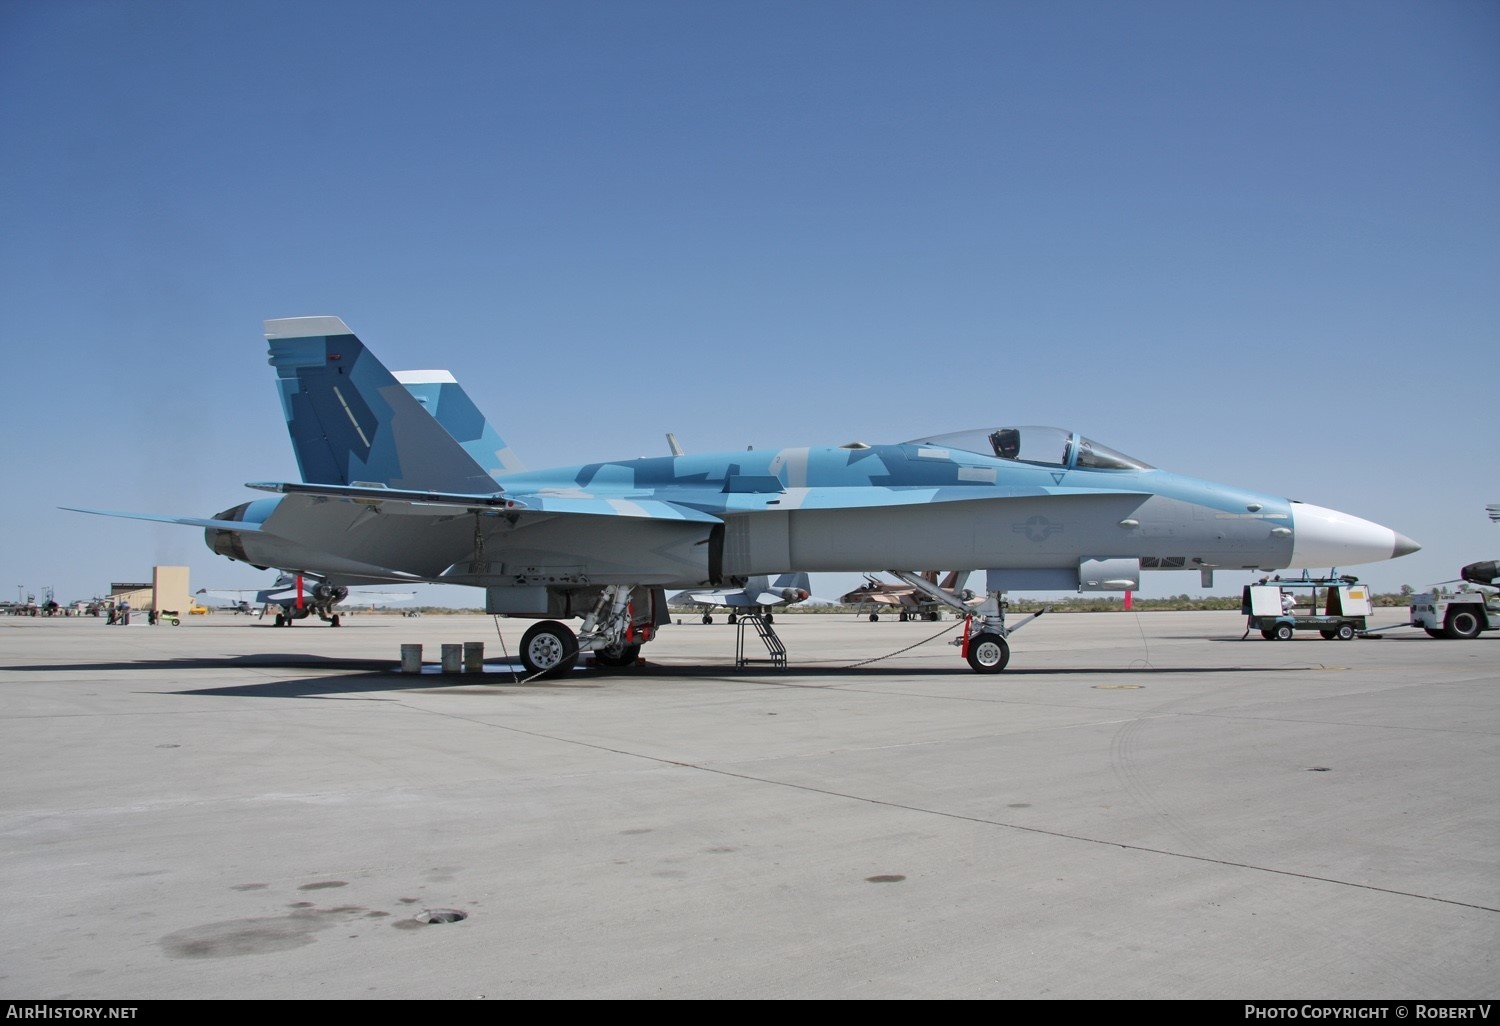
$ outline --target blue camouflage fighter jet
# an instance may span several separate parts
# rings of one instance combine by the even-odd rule
[[[460,584],[485,588],[488,612],[537,620],[523,635],[521,657],[531,674],[556,676],[570,671],[584,651],[607,665],[630,665],[668,618],[666,589],[719,588],[782,572],[857,572],[894,567],[969,567],[986,570],[986,602],[972,610],[960,649],[974,671],[1003,671],[1010,655],[1001,594],[1008,590],[1135,590],[1143,570],[1198,570],[1207,585],[1214,569],[1268,570],[1360,564],[1414,553],[1417,543],[1386,527],[1328,508],[1163,471],[1071,431],[1040,427],[1004,427],[930,436],[888,446],[864,444],[615,460],[544,470],[525,470],[449,374],[425,371],[399,382],[337,316],[266,320],[265,330],[302,482],[248,484],[272,495],[206,518],[110,513],[205,528],[210,550],[257,567],[317,575],[336,586],[391,582]],[[562,621],[580,618],[577,632]]]

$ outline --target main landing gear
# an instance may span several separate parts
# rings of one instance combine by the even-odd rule
[[[604,588],[597,603],[576,634],[567,626],[555,620],[543,620],[532,625],[523,635],[520,657],[530,677],[551,679],[564,676],[576,666],[581,654],[589,651],[600,665],[623,668],[637,662],[642,645],[654,637],[656,595],[651,591],[639,615],[630,600],[633,589],[629,586],[613,585]]]

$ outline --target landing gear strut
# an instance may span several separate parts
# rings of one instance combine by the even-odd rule
[[[976,609],[954,594],[963,592],[963,579],[957,582],[953,592],[942,588],[916,574],[891,570],[887,572],[915,588],[930,600],[955,610],[966,621],[963,636],[952,643],[960,647],[961,653],[974,671],[981,673],[1000,673],[1007,666],[1010,656],[1008,637],[1022,626],[1047,612],[1048,607],[1024,619],[1013,627],[1007,627],[1005,620],[1005,604],[1002,592],[994,591]]]

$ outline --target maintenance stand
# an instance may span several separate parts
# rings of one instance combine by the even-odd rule
[[[771,657],[769,661],[779,670],[783,671],[787,670],[787,653],[784,645],[771,627],[771,616],[755,612],[739,613],[737,619],[731,616],[737,627],[736,668],[743,668],[753,661],[767,661],[765,660],[752,660],[745,655],[745,628],[753,625]]]

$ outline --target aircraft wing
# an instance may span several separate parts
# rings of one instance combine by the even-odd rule
[[[736,593],[725,590],[698,590],[694,591],[685,591],[677,593],[670,598],[670,602],[680,604],[694,604],[712,606],[728,605],[730,596]]]
[[[251,482],[246,487],[269,492],[351,500],[365,505],[394,507],[387,512],[400,512],[399,506],[428,507],[414,512],[432,513],[431,507],[455,507],[465,510],[504,510],[517,512],[591,516],[614,516],[661,520],[672,520],[716,524],[720,518],[678,503],[646,498],[607,498],[573,495],[537,494],[516,497],[502,493],[480,494],[462,494],[357,486],[291,483]]]
[[[786,600],[778,593],[768,592],[751,594],[741,590],[726,593],[714,603],[729,608],[753,608],[783,604]]]

